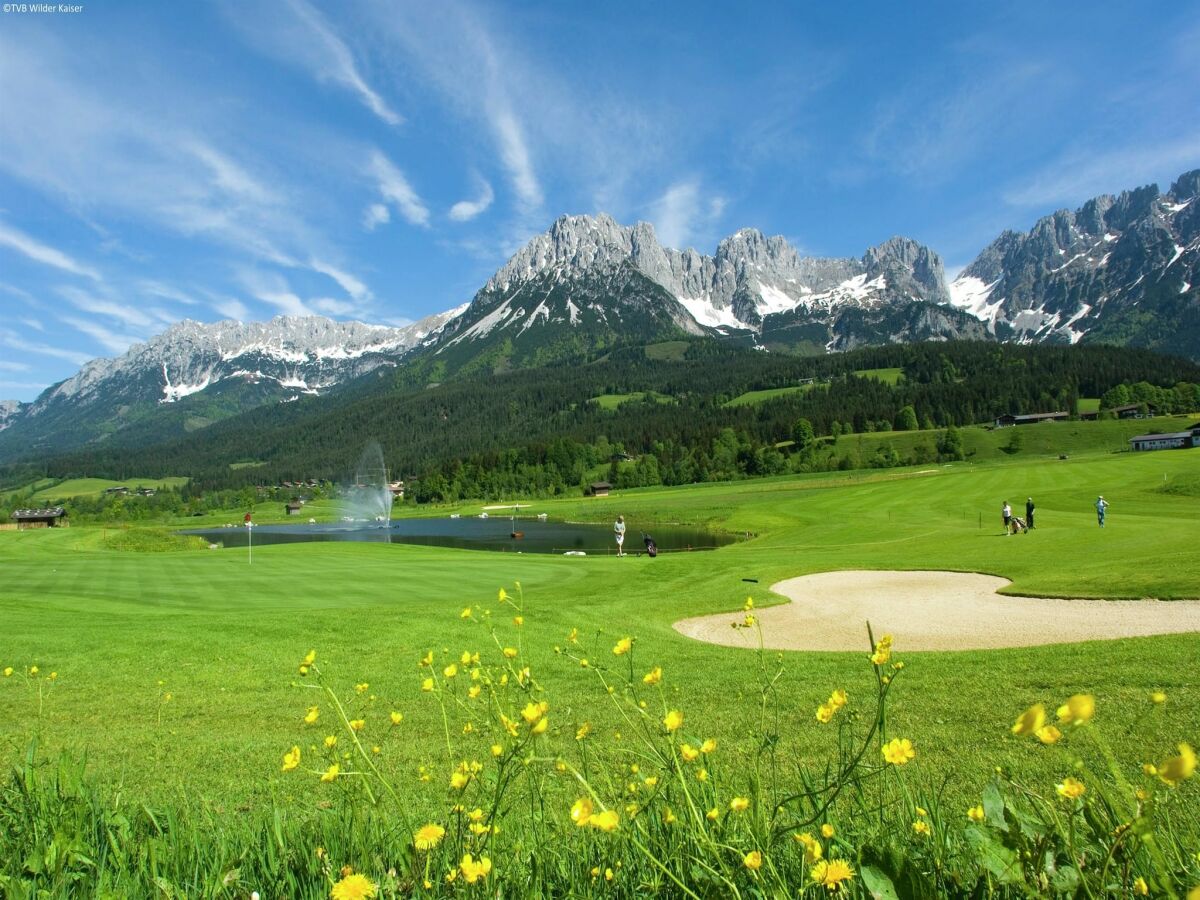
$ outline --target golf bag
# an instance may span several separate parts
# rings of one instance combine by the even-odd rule
[[[1027,532],[1028,528],[1025,521],[1021,518],[1014,515],[1011,520],[1011,529],[1012,533],[1020,533]]]
[[[656,544],[654,540],[650,535],[643,533],[643,539],[648,557],[655,558],[658,552]]]

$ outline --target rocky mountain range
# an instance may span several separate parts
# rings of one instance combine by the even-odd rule
[[[114,360],[95,360],[30,403],[0,402],[0,460],[51,447],[61,449],[118,435],[138,423],[157,436],[186,433],[255,406],[332,392],[381,367],[409,366],[415,378],[437,382],[461,373],[498,371],[591,357],[608,347],[683,338],[715,338],[780,352],[825,353],[869,344],[954,339],[1054,342],[1102,341],[1156,348],[1200,359],[1200,169],[1182,175],[1164,195],[1155,185],[1091,200],[1075,211],[1061,210],[1040,220],[1028,233],[1004,232],[947,286],[942,260],[933,250],[905,237],[894,237],[854,258],[804,257],[784,239],[746,228],[721,241],[713,255],[663,247],[647,222],[624,227],[606,215],[561,217],[519,251],[465,304],[402,329],[310,317],[280,317],[264,323],[183,321]]]

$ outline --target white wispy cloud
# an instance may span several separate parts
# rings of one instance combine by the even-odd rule
[[[246,305],[239,300],[232,298],[214,298],[213,309],[224,318],[240,321],[250,321],[250,313]]]
[[[388,223],[391,217],[389,209],[386,205],[378,203],[372,203],[364,210],[363,217],[363,225],[366,230],[371,231],[380,225]]]
[[[37,240],[12,227],[0,222],[0,245],[15,250],[36,262],[96,281],[103,281],[102,276],[97,270],[78,262],[63,251]]]
[[[463,200],[456,203],[452,206],[448,214],[449,219],[460,222],[469,221],[482,213],[490,207],[494,199],[494,193],[490,183],[477,175],[478,189],[476,198],[472,200]]]
[[[1094,148],[1076,148],[1005,192],[1004,200],[1013,206],[1047,208],[1053,205],[1076,204],[1097,195],[1134,187],[1163,177],[1172,178],[1184,170],[1200,164],[1200,129],[1190,134],[1171,140],[1140,141],[1106,152],[1096,153]]]
[[[665,246],[681,249],[691,246],[696,236],[704,236],[720,217],[726,205],[725,199],[718,195],[704,198],[699,181],[693,179],[674,183],[656,200],[647,209],[648,218],[654,226],[657,236]]]
[[[372,292],[363,282],[354,276],[330,264],[317,259],[311,259],[309,265],[311,269],[332,279],[351,297],[360,303],[368,301],[372,298]]]
[[[0,370],[11,371],[28,371],[31,367],[28,365],[23,363],[0,360]]]
[[[91,293],[71,286],[61,286],[56,289],[57,293],[66,299],[79,310],[96,315],[109,317],[117,320],[127,327],[135,329],[146,329],[155,325],[155,320],[136,307],[132,305],[98,297]]]
[[[424,227],[429,226],[430,212],[416,192],[411,186],[402,172],[377,149],[371,152],[368,166],[369,170],[376,180],[379,191],[384,200],[395,205],[402,216],[412,224]]]
[[[346,316],[355,313],[357,309],[354,304],[349,303],[345,301],[332,298],[317,298],[310,301],[312,307],[319,312],[329,316]]]
[[[239,273],[239,279],[250,295],[277,310],[281,314],[291,316],[310,316],[316,313],[293,291],[285,279],[276,273],[245,269]]]
[[[28,327],[38,331],[45,331],[45,327],[41,321],[30,317],[22,317],[18,320]]]
[[[118,356],[124,354],[133,344],[143,341],[142,337],[112,330],[93,320],[62,314],[57,314],[58,319],[78,331],[91,337],[111,353]]]
[[[52,357],[65,360],[76,366],[81,366],[90,360],[91,356],[72,349],[57,347],[35,341],[30,341],[19,334],[8,329],[0,328],[0,343],[19,351]]]
[[[145,294],[176,302],[188,306],[194,306],[199,305],[199,301],[181,289],[158,281],[147,279],[140,279],[137,286]]]

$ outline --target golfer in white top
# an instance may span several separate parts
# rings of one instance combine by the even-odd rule
[[[617,555],[623,557],[623,543],[625,536],[626,527],[624,521],[623,516],[618,516],[613,529],[618,550]]]

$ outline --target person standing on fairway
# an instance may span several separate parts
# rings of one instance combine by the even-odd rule
[[[1034,522],[1035,506],[1032,497],[1028,497],[1026,504],[1026,525],[1028,529],[1034,529]]]
[[[619,515],[615,523],[613,529],[618,550],[616,556],[623,556],[623,543],[625,536],[626,527],[624,521],[623,516]]]
[[[1002,516],[1005,535],[1009,535],[1011,531],[1011,526],[1012,512],[1011,507],[1006,500],[1002,507]]]
[[[1099,527],[1103,528],[1105,525],[1106,510],[1109,504],[1105,500],[1101,494],[1096,501],[1096,509]]]

